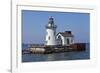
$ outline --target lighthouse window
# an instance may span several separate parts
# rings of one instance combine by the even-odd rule
[[[48,38],[50,41],[50,36]]]

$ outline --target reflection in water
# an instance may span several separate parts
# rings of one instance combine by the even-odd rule
[[[49,61],[60,60],[68,57],[64,56],[64,53],[59,53],[61,54],[57,53],[54,53],[56,54],[48,54],[47,59]]]
[[[47,56],[47,60],[50,61],[55,59],[55,55],[53,54],[48,54]]]

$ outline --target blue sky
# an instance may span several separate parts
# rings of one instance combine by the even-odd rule
[[[90,40],[90,15],[89,13],[81,13],[77,12],[79,13],[71,12],[58,12],[38,11],[26,10],[22,10],[22,42],[25,43],[34,43],[38,44],[40,43],[44,43],[45,41],[46,30],[45,25],[47,25],[49,17],[51,17],[51,15],[54,19],[55,25],[57,25],[57,33],[59,32],[63,32],[67,30],[71,30],[75,37],[74,38],[75,42],[89,42]]]

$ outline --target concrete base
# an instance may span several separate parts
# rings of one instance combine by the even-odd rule
[[[85,43],[75,43],[77,44],[73,44],[69,46],[63,46],[59,45],[51,46],[46,46],[42,47],[44,46],[40,47],[41,46],[37,47],[33,47],[29,48],[29,50],[24,51],[23,49],[23,54],[44,54],[57,53],[67,52],[76,51],[85,51],[86,47],[85,49],[86,46]]]

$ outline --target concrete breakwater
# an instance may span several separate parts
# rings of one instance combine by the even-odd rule
[[[46,51],[45,48],[40,47],[42,48],[37,48],[33,47],[28,50],[32,53],[44,53]]]
[[[69,46],[64,46],[60,45],[50,46],[42,46],[44,45],[40,46],[31,46],[28,50],[24,50],[23,49],[22,54],[44,54],[57,53],[65,52],[76,51],[84,51],[86,47],[86,44],[84,43],[74,43],[76,44],[72,44]]]

